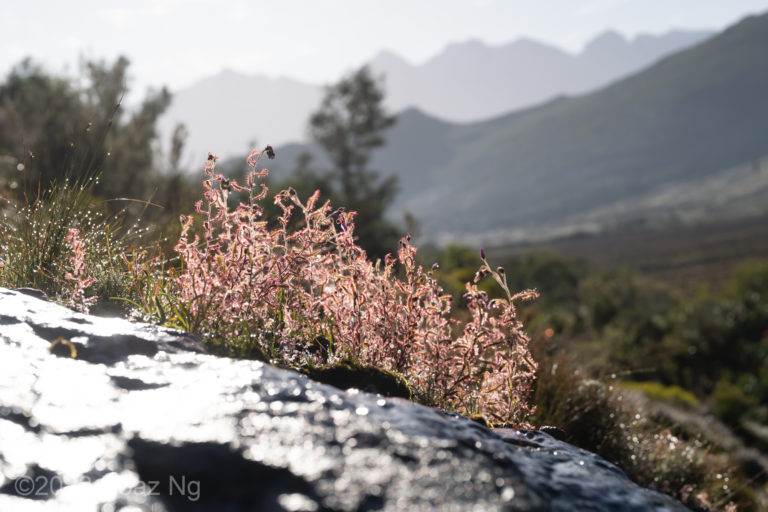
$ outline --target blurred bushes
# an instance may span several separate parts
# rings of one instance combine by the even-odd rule
[[[754,397],[747,394],[742,386],[730,382],[727,377],[722,377],[716,385],[712,393],[710,398],[712,410],[721,420],[731,425],[738,425],[740,420],[757,407],[758,403]]]
[[[656,382],[638,382],[626,381],[621,384],[621,388],[639,391],[649,398],[654,400],[691,408],[697,407],[700,403],[696,396],[677,385],[665,386]]]
[[[712,292],[704,289],[694,296],[685,296],[665,283],[652,280],[627,270],[608,272],[591,272],[583,262],[572,260],[553,252],[545,251],[514,256],[502,261],[511,289],[537,288],[542,297],[522,312],[529,330],[550,337],[556,347],[565,347],[580,361],[609,374],[633,375],[633,380],[656,381],[667,386],[678,386],[701,398],[707,398],[724,376],[759,403],[768,400],[768,261],[749,261],[736,269],[729,284],[722,291]],[[476,250],[454,245],[447,247],[435,257],[441,266],[438,276],[446,290],[458,301],[463,291],[461,284],[473,275],[479,258]]]
[[[179,165],[186,135],[183,126],[177,127],[169,144],[168,155],[163,155],[156,123],[171,103],[171,95],[166,89],[150,90],[130,108],[123,107],[123,98],[128,95],[127,87],[129,60],[120,56],[112,62],[88,61],[83,64],[77,77],[53,75],[30,59],[25,59],[13,68],[0,84],[0,194],[4,200],[0,205],[6,212],[23,209],[45,200],[56,190],[63,190],[69,183],[83,183],[95,178],[88,191],[92,196],[91,207],[127,226],[137,222],[160,233],[177,230],[179,213],[190,210],[200,190],[199,180],[193,179]],[[206,155],[200,155],[201,164]]]
[[[145,198],[152,187],[155,175],[152,144],[157,137],[156,122],[171,102],[170,93],[165,89],[149,91],[142,102],[130,112],[120,106],[125,95],[129,61],[122,56],[110,64],[92,61],[84,64],[81,80],[51,75],[28,58],[12,69],[4,83],[0,84],[0,154],[8,156],[23,164],[28,189],[33,195],[39,186],[46,187],[53,181],[60,181],[66,175],[76,180],[103,170],[102,178],[94,189],[97,196]]]
[[[532,422],[538,426],[553,425],[565,431],[565,441],[599,454],[616,464],[629,457],[624,439],[627,424],[621,410],[620,397],[615,391],[613,384],[607,384],[601,380],[592,379],[580,372],[577,366],[567,357],[546,354],[539,344],[534,356],[540,365],[537,377],[534,399],[537,409]]]
[[[628,402],[615,375],[596,379],[584,374],[572,360],[564,355],[553,355],[544,350],[545,343],[540,342],[534,353],[539,363],[534,401],[538,406],[532,421],[537,427],[553,425],[564,431],[565,441],[598,454],[623,469],[629,478],[641,485],[674,496],[687,505],[697,509],[724,510],[727,504],[734,503],[742,510],[757,510],[757,502],[743,477],[729,469],[733,464],[726,453],[713,453],[708,446],[697,438],[687,436],[670,425],[657,423],[648,412],[634,402]],[[691,400],[682,390],[673,390],[671,395]],[[736,492],[731,491],[735,486],[739,486]]]
[[[541,298],[524,313],[529,328],[550,340],[555,348],[564,348],[582,365],[589,369],[657,384],[633,384],[659,399],[691,403],[693,398],[711,402],[717,415],[732,425],[737,425],[739,418],[747,414],[764,421],[762,412],[756,410],[759,404],[768,404],[768,261],[749,261],[736,269],[730,282],[723,290],[715,292],[704,290],[689,298],[667,285],[626,270],[607,273],[590,272],[585,265],[550,252],[542,252],[511,258],[504,264],[512,287],[536,287],[541,293]],[[443,267],[444,275],[454,276],[462,270]]]

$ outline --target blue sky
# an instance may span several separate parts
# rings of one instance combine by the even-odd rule
[[[79,57],[112,59],[122,54],[132,59],[133,90],[165,84],[175,89],[227,68],[250,74],[281,75],[317,83],[330,82],[386,48],[417,64],[440,52],[448,43],[476,39],[492,44],[506,43],[520,37],[530,37],[576,53],[588,39],[607,29],[615,29],[629,37],[642,33],[660,33],[674,28],[691,29],[722,29],[745,16],[768,11],[768,0],[283,0],[279,1],[211,0],[54,1],[32,0],[5,0],[0,18],[0,74],[5,75],[23,56],[31,56],[52,71],[76,73]]]

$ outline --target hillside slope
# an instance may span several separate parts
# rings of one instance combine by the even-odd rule
[[[371,167],[383,173],[396,173],[401,190],[391,214],[397,218],[403,208],[417,216],[427,237],[439,241],[454,238],[472,242],[487,241],[499,243],[564,235],[652,215],[662,208],[669,214],[661,221],[684,220],[692,210],[697,216],[760,213],[768,209],[767,133],[768,105],[768,16],[751,16],[700,45],[670,56],[642,72],[590,94],[571,98],[561,97],[542,105],[483,122],[461,125],[441,121],[413,108],[402,113],[389,135],[387,146],[375,152]],[[297,153],[307,149],[316,154],[316,165],[325,166],[323,155],[313,146],[278,146],[278,161],[270,165],[279,175],[292,170]],[[724,204],[719,196],[730,198]]]
[[[765,122],[768,117],[768,59],[768,15],[747,18],[709,41],[665,59],[645,71],[587,96],[560,98],[542,106],[474,125],[447,125],[415,111],[404,112],[390,138],[390,144],[376,155],[374,163],[377,168],[398,173],[402,189],[398,206],[415,213],[432,236],[486,232],[513,236],[516,230],[557,223],[624,200],[664,191],[665,187],[705,179],[725,170],[768,154],[768,137]]]

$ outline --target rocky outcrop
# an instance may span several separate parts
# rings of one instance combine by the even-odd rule
[[[0,288],[0,510],[124,511],[190,511],[511,510],[686,510],[675,499],[633,485],[619,469],[599,457],[536,431],[490,430],[472,421],[396,398],[385,398],[353,389],[345,391],[312,381],[296,372],[277,369],[254,361],[235,360],[207,355],[201,341],[182,333],[121,320],[86,316],[26,294]]]

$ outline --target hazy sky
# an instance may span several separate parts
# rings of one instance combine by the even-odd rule
[[[25,56],[32,56],[53,72],[76,72],[79,56],[111,59],[123,53],[132,60],[133,90],[165,84],[175,89],[228,67],[249,74],[283,75],[317,83],[332,81],[384,49],[394,51],[413,63],[420,63],[439,52],[447,43],[478,39],[490,44],[502,44],[524,36],[547,42],[576,53],[589,38],[611,27],[630,37],[640,33],[660,33],[674,28],[721,29],[749,14],[768,11],[768,0],[282,0],[278,1],[212,0],[83,0],[2,0],[0,20],[0,75],[5,76],[12,66]]]

